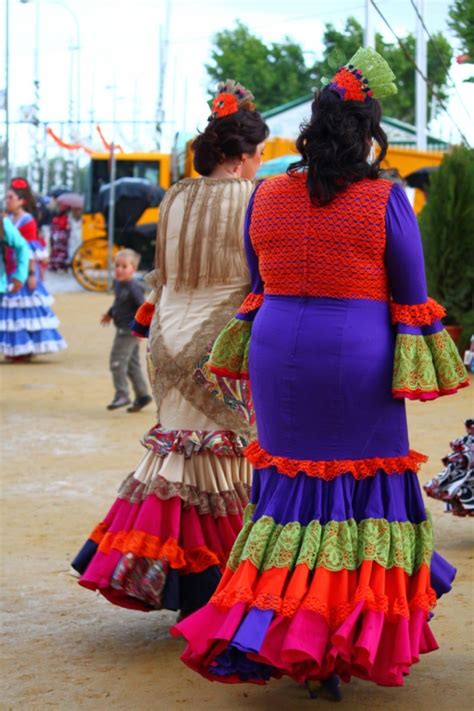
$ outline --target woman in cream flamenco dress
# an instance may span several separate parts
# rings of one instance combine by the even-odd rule
[[[251,469],[242,452],[253,430],[248,389],[212,375],[205,367],[211,344],[249,290],[250,278],[242,245],[243,221],[268,129],[252,103],[252,95],[232,80],[220,85],[206,129],[194,142],[194,161],[201,178],[181,180],[170,189],[162,202],[157,245],[157,267],[148,279],[154,289],[137,315],[134,329],[137,335],[146,335],[149,327],[149,373],[158,412],[158,422],[141,440],[146,452],[136,470],[125,479],[109,512],[92,533],[72,564],[80,574],[80,585],[101,592],[112,603],[137,610],[179,609],[183,615],[205,604],[213,592],[242,523],[243,510],[248,502]]]

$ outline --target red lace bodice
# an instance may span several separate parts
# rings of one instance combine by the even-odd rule
[[[366,179],[353,184],[326,206],[315,206],[310,202],[303,174],[292,177],[285,175],[267,181],[260,186],[255,196],[250,227],[250,237],[259,261],[259,268],[267,294],[388,300],[388,278],[384,260],[386,243],[385,212],[392,184],[388,181]]]

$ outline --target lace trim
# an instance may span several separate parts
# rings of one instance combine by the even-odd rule
[[[135,315],[135,321],[144,326],[150,326],[155,310],[155,304],[144,302],[137,311]]]
[[[148,338],[149,334],[149,328],[153,318],[155,310],[155,304],[144,302],[139,308],[136,313],[131,328],[132,334],[139,337]]]
[[[410,399],[429,400],[444,395],[454,394],[459,389],[468,385],[469,381],[466,370],[455,345],[445,329],[435,334],[427,336],[418,336],[398,333],[396,341],[392,389],[394,397],[406,397]]]
[[[258,294],[250,293],[245,299],[239,309],[239,313],[249,313],[261,307],[263,303],[264,299],[264,294]]]
[[[307,476],[312,476],[326,480],[331,480],[348,472],[356,479],[362,479],[375,475],[380,469],[387,474],[402,473],[409,470],[417,473],[422,463],[427,461],[428,457],[411,449],[408,455],[396,457],[380,457],[356,460],[346,460],[320,461],[292,459],[285,457],[271,455],[259,445],[258,441],[253,441],[244,449],[244,454],[254,467],[258,469],[265,468],[272,466],[276,467],[279,473],[294,477],[300,472],[304,472]]]
[[[185,399],[224,429],[237,432],[247,439],[251,438],[253,429],[245,425],[238,413],[233,412],[225,403],[214,397],[194,379],[195,369],[201,355],[207,351],[208,345],[224,327],[230,314],[236,311],[247,288],[238,290],[216,308],[212,312],[179,354],[171,355],[165,345],[159,322],[159,310],[157,310],[150,332],[150,352],[149,365],[155,398],[159,412],[161,402],[172,387],[176,388]]]
[[[433,548],[432,524],[430,518],[418,524],[407,522],[389,522],[385,519],[368,518],[357,524],[354,519],[340,522],[332,521],[324,525],[314,519],[306,527],[294,521],[284,525],[276,524],[272,517],[264,516],[253,522],[251,517],[255,509],[252,504],[246,512],[244,526],[236,540],[228,561],[228,567],[234,571],[245,561],[249,561],[260,571],[276,568],[285,568],[291,571],[298,565],[305,564],[310,571],[320,567],[333,572],[344,570],[356,570],[365,561],[373,561],[385,569],[400,568],[410,575],[423,564],[430,565]]]
[[[178,569],[185,573],[199,573],[214,565],[222,567],[225,563],[225,555],[220,557],[206,546],[202,546],[189,549],[185,549],[179,546],[176,539],[170,538],[163,542],[159,537],[142,531],[132,530],[130,531],[107,532],[103,537],[98,550],[105,555],[109,554],[112,549],[117,550],[125,555],[130,553],[141,558],[149,558],[157,560],[167,560],[171,568]]]
[[[99,545],[108,529],[108,525],[105,521],[98,523],[89,536],[89,539]]]
[[[251,330],[252,326],[251,322],[233,318],[219,334],[213,346],[209,363],[209,369],[216,374],[231,378],[240,379],[248,378],[248,362]]]
[[[401,323],[412,326],[417,326],[430,325],[444,317],[446,313],[445,309],[432,298],[428,298],[426,303],[414,305],[402,305],[392,301],[390,306],[391,312],[392,323]]]
[[[359,585],[354,595],[348,601],[333,605],[315,596],[308,595],[304,600],[267,593],[262,593],[255,595],[250,587],[242,587],[236,590],[222,591],[214,595],[210,601],[213,605],[223,608],[230,608],[239,603],[244,603],[250,607],[265,610],[271,610],[285,617],[293,617],[299,609],[309,610],[325,617],[331,630],[337,629],[351,613],[360,602],[364,602],[364,609],[383,613],[389,621],[396,622],[399,617],[410,618],[410,613],[420,609],[427,614],[437,605],[436,592],[430,587],[426,593],[418,593],[410,601],[405,597],[398,597],[392,600],[385,594],[377,594],[368,586]]]
[[[234,432],[223,430],[209,432],[196,430],[167,430],[158,423],[141,439],[144,447],[151,450],[159,457],[166,457],[172,452],[181,454],[190,459],[194,455],[205,452],[210,452],[218,456],[228,456],[242,457],[246,442],[244,438]]]
[[[200,491],[197,487],[169,481],[160,476],[154,477],[150,484],[143,483],[131,474],[123,483],[118,494],[118,498],[123,499],[132,504],[141,503],[150,495],[154,495],[161,500],[168,500],[174,497],[180,497],[186,506],[195,506],[199,515],[209,514],[215,517],[225,517],[233,515],[242,515],[249,501],[250,487],[240,482],[235,482],[235,490],[218,493],[211,493]]]

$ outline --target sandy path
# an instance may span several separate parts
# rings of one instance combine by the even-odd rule
[[[91,529],[107,510],[122,478],[132,470],[142,454],[138,439],[153,422],[153,407],[133,416],[121,411],[109,414],[104,407],[112,396],[107,361],[112,332],[97,327],[98,318],[110,302],[110,297],[81,293],[59,295],[56,307],[69,348],[65,353],[26,365],[0,364],[2,392],[2,537],[4,630],[2,709],[43,710],[107,709],[140,711],[173,709],[270,710],[328,707],[328,702],[307,700],[305,691],[287,679],[262,687],[209,684],[188,670],[178,659],[183,644],[168,637],[167,630],[175,615],[170,613],[137,613],[116,608],[78,586],[68,572],[68,563]],[[460,569],[454,591],[440,602],[432,627],[443,650],[422,658],[403,689],[380,688],[357,680],[345,689],[345,698],[339,709],[472,710],[472,595],[473,522],[442,514],[442,504],[427,500],[434,517],[439,551]],[[462,421],[472,410],[472,390],[464,390],[459,395],[428,404],[410,404],[411,447],[430,454],[431,460],[420,475],[423,481],[439,469],[439,458],[446,452],[448,440],[462,433]]]

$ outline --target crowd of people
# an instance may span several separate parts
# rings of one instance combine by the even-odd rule
[[[116,392],[109,409],[130,406],[139,409],[150,401],[127,322],[138,305],[131,331],[148,339],[148,369],[158,419],[141,441],[146,451],[133,472],[125,478],[109,511],[93,530],[72,563],[82,586],[99,592],[113,604],[140,611],[168,609],[180,612],[171,633],[187,640],[182,660],[205,678],[226,683],[262,683],[285,675],[308,686],[311,697],[322,691],[336,701],[341,698],[341,682],[356,676],[386,686],[399,686],[421,654],[438,648],[429,624],[438,597],[450,590],[456,570],[433,549],[432,523],[424,504],[416,472],[427,457],[409,447],[405,400],[432,400],[469,385],[466,369],[441,321],[445,310],[427,295],[423,253],[417,220],[402,187],[379,176],[387,148],[379,99],[396,92],[395,77],[385,60],[372,50],[360,49],[314,97],[310,121],[303,126],[296,145],[301,156],[285,175],[254,183],[269,131],[248,90],[231,80],[219,85],[206,128],[194,141],[194,164],[201,178],[181,180],[169,189],[161,205],[155,270],[147,277],[151,290],[145,301],[132,279],[138,263],[129,249],[117,255],[115,301],[102,322],[114,321],[117,330],[110,362]],[[24,257],[19,252],[11,290],[2,297],[2,311],[29,307],[24,298],[47,298],[41,282],[41,253],[35,230],[29,245],[32,282],[17,290],[24,275]],[[25,187],[11,185],[8,209],[18,229],[32,223]],[[40,313],[50,328],[46,343],[62,344],[50,311]],[[127,374],[134,385],[135,401],[129,402]],[[14,315],[10,323],[25,326],[24,317]]]

